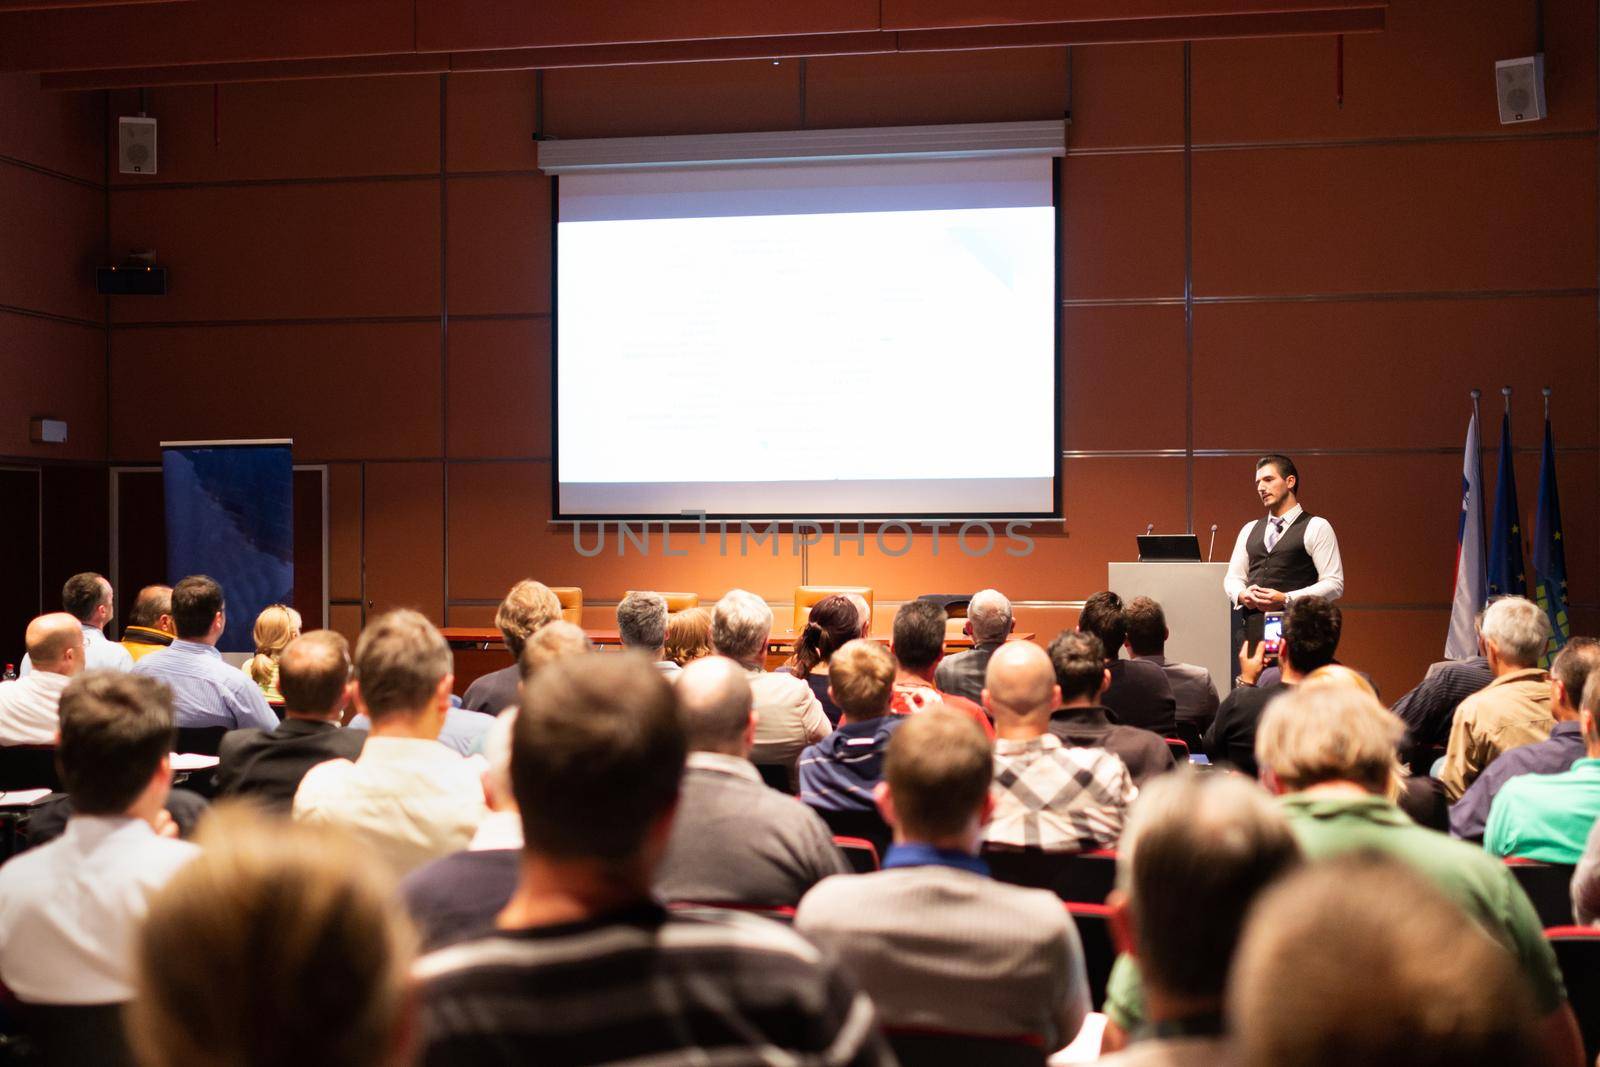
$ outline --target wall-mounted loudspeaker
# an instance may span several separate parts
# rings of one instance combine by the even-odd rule
[[[119,172],[125,174],[157,174],[157,121],[152,118],[140,116],[119,117],[118,124],[119,139],[118,166]]]
[[[1540,54],[1496,62],[1495,66],[1499,119],[1502,124],[1509,124],[1541,120],[1547,117],[1544,77],[1544,54]]]

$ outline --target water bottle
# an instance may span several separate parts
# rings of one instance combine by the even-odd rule
[[[6,663],[3,676],[0,680],[9,681],[17,680],[18,675],[14,664]]]

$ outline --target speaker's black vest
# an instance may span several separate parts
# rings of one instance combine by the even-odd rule
[[[1313,516],[1303,509],[1297,519],[1285,529],[1270,553],[1266,550],[1265,537],[1270,522],[1266,517],[1258,521],[1247,540],[1248,580],[1250,584],[1286,592],[1305,587],[1318,581],[1318,573],[1314,561],[1305,547],[1304,538],[1307,525]]]

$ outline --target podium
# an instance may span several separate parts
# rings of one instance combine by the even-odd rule
[[[1125,604],[1141,595],[1155,600],[1162,606],[1170,635],[1165,652],[1167,659],[1207,667],[1220,695],[1226,696],[1238,671],[1235,649],[1231,647],[1231,611],[1222,586],[1229,564],[1222,562],[1113,562],[1108,564],[1108,588],[1122,598]]]

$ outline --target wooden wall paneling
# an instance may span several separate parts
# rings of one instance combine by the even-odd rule
[[[447,257],[450,311],[451,315],[548,312],[551,307],[551,252],[550,181],[541,174],[479,178],[452,178],[447,181],[448,215]]]
[[[551,456],[551,321],[547,318],[451,322],[449,337],[448,382],[448,450],[451,458],[544,457]]]
[[[1423,448],[1462,445],[1469,411],[1468,390],[1479,387],[1487,398],[1484,411],[1498,410],[1498,387],[1514,385],[1522,413],[1538,413],[1539,388],[1550,383],[1565,400],[1556,406],[1563,445],[1600,444],[1594,420],[1584,417],[1600,393],[1594,296],[1552,296],[1501,300],[1360,301],[1202,304],[1195,309],[1195,443],[1198,448],[1257,448],[1267,444],[1289,452],[1305,448]],[[1277,413],[1264,425],[1260,405],[1265,399]]]
[[[0,455],[25,455],[61,459],[103,459],[106,453],[105,333],[101,327],[64,322],[0,311],[0,416]],[[55,446],[30,443],[29,419],[36,416],[59,418],[68,421],[68,441]]]
[[[538,164],[534,136],[537,114],[535,88],[537,77],[533,70],[450,74],[447,79],[446,108],[446,165],[452,171],[532,170]]]
[[[1069,450],[1173,449],[1185,447],[1187,375],[1184,308],[1179,306],[1133,306],[1069,307],[1062,311],[1063,444]],[[1131,395],[1126,389],[1130,379],[1139,381],[1137,392]]]
[[[1179,147],[1183,144],[1183,45],[1176,43],[1073,48],[1071,61],[1072,123],[1067,135],[1070,149],[1105,149],[1154,146]]]
[[[159,121],[159,172],[153,177],[112,174],[114,184],[131,185],[200,181],[289,179],[435,173],[439,162],[439,95],[436,75],[222,84],[155,89],[148,93],[148,113]],[[139,113],[139,93],[130,90],[111,93],[111,118]],[[108,150],[116,156],[117,122],[107,122]]]
[[[1592,288],[1596,277],[1596,155],[1594,138],[1542,140],[1520,138],[1501,142],[1404,144],[1311,150],[1301,148],[1197,153],[1194,159],[1194,285],[1199,295]]]
[[[94,269],[102,264],[105,244],[103,218],[104,194],[100,189],[0,161],[0,203],[11,207],[5,214],[5,255],[0,258],[0,303],[94,322],[103,321],[104,301],[95,291]]]
[[[117,255],[134,248],[155,249],[159,262],[171,269],[169,294],[161,298],[113,297],[113,318],[117,323],[228,320],[275,320],[345,316],[422,316],[439,314],[439,191],[436,179],[420,180],[121,190],[111,196],[111,246]]]
[[[816,128],[1012,121],[1060,118],[1066,101],[1066,50],[1058,47],[985,51],[822,57],[807,60],[805,125]]]
[[[364,534],[366,597],[372,606],[367,616],[402,607],[416,608],[439,625],[444,619],[443,466],[436,462],[370,462],[365,465],[366,476]]]
[[[799,62],[792,60],[755,60],[696,64],[690,63],[549,70],[545,75],[544,123],[547,133],[565,138],[664,135],[792,129],[802,125]]]
[[[1073,533],[1090,527],[1042,520],[1031,524],[1017,523],[1009,537],[1006,522],[991,523],[992,539],[982,524],[947,523],[939,532],[936,546],[933,532],[920,522],[907,531],[904,526],[867,524],[863,546],[854,541],[855,524],[842,524],[841,536],[836,542],[831,523],[824,526],[821,542],[809,548],[808,579],[811,584],[873,586],[875,601],[907,601],[929,593],[969,593],[991,586],[1019,599],[1065,599],[1082,595],[1086,584],[1093,581],[1093,569],[1080,566],[1090,561],[1077,559]]]
[[[1060,604],[1039,604],[1013,603],[1013,615],[1016,631],[1033,633],[1035,643],[1047,648],[1050,643],[1062,630],[1076,627],[1081,608]]]
[[[1335,92],[1335,43],[1327,37],[1196,42],[1193,49],[1194,133],[1197,144],[1305,141],[1427,135],[1500,134],[1507,130],[1498,123],[1493,62],[1535,52],[1533,6],[1520,4],[1443,5],[1420,0],[1398,0],[1390,5],[1385,32],[1349,36],[1344,45],[1344,95],[1341,107]],[[1552,0],[1544,5],[1548,118],[1535,126],[1538,131],[1593,129],[1596,121],[1595,5],[1585,0]]]
[[[1337,656],[1342,663],[1370,674],[1385,705],[1391,705],[1421,681],[1429,665],[1442,659],[1449,618],[1448,607],[1423,610],[1346,609],[1342,611],[1342,628]]]
[[[330,608],[330,629],[344,635],[353,647],[359,636],[363,625],[363,616],[361,607],[357,605],[333,604]]]
[[[357,463],[330,463],[328,467],[329,489],[329,591],[331,600],[360,600],[362,577],[362,466]]]
[[[112,414],[113,453],[120,458],[155,457],[160,439],[294,438],[297,456],[312,460],[436,456],[439,450],[440,416],[437,389],[440,362],[439,325],[433,322],[114,329],[112,335],[115,403]]]
[[[42,467],[42,578],[46,611],[59,609],[61,588],[69,577],[84,570],[109,575],[109,475],[106,469],[98,466],[47,466]],[[124,615],[124,606],[116,605],[118,619]]]
[[[159,470],[118,470],[112,483],[116,497],[116,606],[119,617],[124,620],[140,589],[150,584],[167,584],[169,580],[166,561],[166,524],[163,476]]]
[[[1060,212],[1063,227],[1061,291],[1065,299],[1181,297],[1184,291],[1184,174],[1181,154],[1087,155],[1066,158],[1061,165]]]
[[[320,470],[294,470],[292,481],[294,582],[290,605],[301,613],[305,630],[320,627],[323,622],[325,564],[324,559],[324,472]]]
[[[1002,0],[976,4],[968,0],[884,0],[881,17],[885,29],[910,29],[931,26],[984,26],[1051,22],[1064,19],[1078,21],[1205,16],[1219,14],[1243,14],[1384,8],[1388,0],[1246,0],[1220,4],[1211,0],[1080,0],[1067,11],[1056,0]]]
[[[0,75],[0,154],[98,184],[105,178],[102,132],[105,114],[104,95],[95,93],[60,94],[41,91],[37,76],[26,74]]]
[[[0,559],[6,560],[6,580],[0,583],[0,664],[19,664],[26,651],[24,636],[27,624],[44,610],[45,596],[41,581],[41,472],[36,468],[0,467],[0,498],[5,501],[7,521],[0,524]]]

